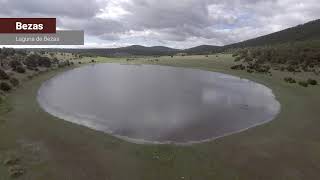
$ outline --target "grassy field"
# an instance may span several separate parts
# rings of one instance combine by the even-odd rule
[[[234,64],[231,55],[213,55],[208,57],[202,56],[143,58],[138,58],[132,61],[124,59],[94,58],[99,62],[138,63],[157,64],[201,69],[222,72],[238,76],[259,82],[273,89],[275,94],[282,105],[281,112],[275,120],[265,125],[250,129],[244,132],[225,137],[211,142],[189,146],[159,145],[139,145],[126,142],[105,134],[55,118],[42,110],[36,100],[37,91],[42,82],[57,74],[63,70],[51,71],[24,83],[22,87],[17,89],[8,96],[5,104],[1,106],[0,127],[0,180],[10,179],[8,172],[14,168],[19,168],[25,172],[19,179],[38,180],[58,180],[63,179],[86,180],[90,179],[95,180],[176,180],[180,179],[195,180],[318,180],[320,175],[320,114],[319,107],[320,101],[319,86],[305,88],[298,85],[285,83],[282,79],[287,76],[303,79],[310,77],[319,80],[317,76],[306,73],[293,75],[286,72],[272,71],[272,76],[260,74],[250,74],[243,71],[234,71],[229,68]],[[93,58],[84,58],[83,61],[88,61]]]

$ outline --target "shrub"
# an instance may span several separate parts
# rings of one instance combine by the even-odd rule
[[[231,67],[231,69],[236,70],[245,70],[246,67],[244,65],[240,64],[241,65],[235,65]]]
[[[94,61],[96,60],[91,60],[92,63],[96,62]]]
[[[15,70],[16,72],[21,73],[25,73],[26,72],[25,68],[21,66],[17,66]]]
[[[9,76],[4,70],[0,69],[0,79],[6,80],[10,78]]]
[[[241,61],[242,58],[240,57],[236,57],[234,61],[236,62]]]
[[[299,84],[300,85],[304,87],[308,87],[308,82],[304,81],[300,81]]]
[[[13,86],[18,86],[19,84],[19,80],[16,78],[12,78],[11,77],[10,82]]]
[[[32,75],[28,75],[27,78],[31,80],[31,78],[32,80],[34,76]]]
[[[255,63],[254,68],[257,72],[264,73],[268,73],[270,71],[271,67],[267,65],[262,65],[256,64]]]
[[[1,82],[0,85],[0,89],[6,92],[11,90],[12,89],[10,85],[6,82]]]
[[[9,62],[9,65],[13,70],[17,70],[15,69],[19,66],[22,66],[22,64],[17,60],[13,60]]]
[[[38,65],[42,67],[47,67],[47,68],[51,67],[52,63],[50,59],[47,57],[40,57],[39,62],[38,60]]]
[[[245,61],[248,62],[254,61],[253,60],[253,58],[249,57],[245,57]]]
[[[253,73],[254,71],[251,69],[247,69],[248,74],[249,73]]]
[[[296,83],[296,80],[290,77],[285,77],[284,80],[285,82],[290,83]]]
[[[24,168],[19,165],[11,165],[13,166],[9,166],[8,170],[9,170],[10,177],[13,178],[17,178],[23,175],[25,172]]]
[[[82,64],[82,62],[78,62],[78,64]]]
[[[33,55],[29,55],[26,59],[24,63],[29,67],[37,67],[39,65],[39,61],[41,58],[42,57],[36,54],[31,54]]]
[[[295,66],[291,66],[291,65],[287,67],[287,71],[291,72],[295,72],[296,71],[296,67]]]
[[[313,79],[309,79],[307,80],[308,84],[313,85],[317,85],[319,83],[315,80]]]
[[[25,67],[29,70],[34,70],[36,68],[29,66]]]
[[[58,67],[61,68],[68,66],[70,64],[69,61],[61,61],[60,63],[59,61]]]

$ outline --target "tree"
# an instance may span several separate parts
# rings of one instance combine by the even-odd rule
[[[39,62],[38,60],[38,65],[42,67],[48,67],[46,68],[51,67],[52,62],[51,61],[48,57],[40,57]]]
[[[0,85],[0,89],[7,92],[8,91],[10,91],[12,89],[10,85],[6,82],[1,82]]]
[[[3,67],[4,65],[4,60],[5,58],[3,54],[0,54],[0,66]]]
[[[16,70],[18,66],[22,66],[22,64],[17,60],[12,60],[9,62],[9,66],[14,70]]]
[[[19,85],[19,80],[16,78],[11,78],[10,81],[11,84],[16,87],[17,86]]]
[[[10,78],[9,76],[4,70],[0,69],[0,79],[6,80]]]
[[[28,56],[27,57],[25,61],[25,63],[29,68],[33,68],[38,66],[39,64],[39,59],[42,57],[37,54],[33,54]]]

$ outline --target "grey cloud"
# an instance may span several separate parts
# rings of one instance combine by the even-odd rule
[[[22,16],[29,17],[37,16],[44,17],[56,16],[58,20],[58,25],[60,28],[73,29],[81,29],[85,30],[87,36],[97,37],[101,39],[126,44],[134,44],[140,42],[131,42],[135,37],[149,41],[160,42],[167,45],[173,44],[177,46],[191,46],[206,43],[221,45],[244,40],[306,22],[320,17],[320,6],[317,0],[307,0],[303,1],[297,0],[227,0],[224,1],[218,0],[129,0],[31,0],[25,1],[17,0],[0,0],[0,15],[12,17]],[[113,8],[112,4],[127,12],[119,16],[114,16],[111,18],[97,16],[103,12],[100,9],[108,8],[112,13]]]
[[[119,22],[112,20],[105,20],[97,18],[92,18],[80,20],[77,20],[64,18],[65,19],[60,19],[58,24],[62,27],[69,29],[83,29],[90,35],[94,35],[98,36],[107,33],[112,33],[123,32],[126,30],[124,26]]]
[[[54,16],[58,16],[62,17],[65,16],[77,18],[81,18],[90,17],[95,15],[99,9],[99,3],[95,0],[21,0],[2,0],[0,3],[0,10],[9,14],[14,15],[23,14],[31,16],[37,15]]]
[[[208,12],[205,1],[194,1],[188,0],[180,1],[164,0],[160,1],[156,0],[134,0],[130,3],[123,4],[124,9],[131,13],[126,17],[130,23],[134,26],[140,26],[144,28],[164,28],[182,26],[186,24],[189,25],[200,26],[205,26],[209,23]]]

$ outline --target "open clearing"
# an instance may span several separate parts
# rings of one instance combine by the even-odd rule
[[[256,179],[263,180],[294,179],[318,179],[320,167],[320,135],[319,86],[305,88],[295,84],[289,84],[283,81],[284,77],[289,76],[303,79],[309,77],[319,80],[319,76],[305,73],[293,75],[286,72],[272,71],[273,76],[255,73],[251,74],[241,71],[231,71],[230,67],[233,63],[232,55],[211,55],[207,57],[203,56],[167,57],[153,58],[149,57],[139,58],[129,62],[124,59],[95,58],[99,62],[136,63],[160,64],[165,65],[194,68],[226,73],[249,79],[265,85],[271,88],[281,104],[281,111],[276,119],[264,125],[210,142],[191,146],[157,145],[139,145],[126,142],[105,134],[55,118],[42,110],[36,100],[37,92],[42,82],[59,73],[51,71],[24,83],[22,87],[11,93],[8,98],[10,112],[1,114],[0,127],[0,179],[10,179],[7,170],[7,166],[2,163],[6,158],[14,156],[19,157],[20,163],[26,170],[26,174],[19,179],[43,180],[70,179],[98,179],[131,180],[194,179],[198,180],[207,179],[249,180]],[[7,106],[0,109],[8,109]]]

